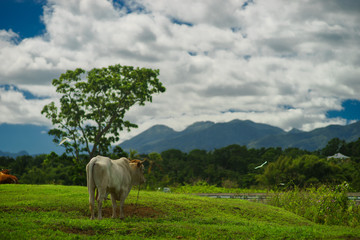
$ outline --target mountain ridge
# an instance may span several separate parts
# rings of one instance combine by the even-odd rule
[[[293,147],[311,151],[324,148],[331,139],[336,137],[347,142],[352,142],[360,138],[360,121],[350,124],[344,126],[340,125],[331,125],[306,132],[297,129],[293,129],[287,132],[280,128],[265,124],[257,123],[247,120],[236,120],[227,122],[215,123],[210,121],[196,122],[190,125],[182,131],[177,131],[165,125],[155,125],[146,130],[134,137],[121,143],[120,146],[126,151],[132,149],[136,150],[140,153],[159,152],[174,148],[186,152],[196,149],[200,149],[210,151],[233,144],[245,145],[249,148],[260,148],[277,147],[286,148]],[[22,155],[28,155],[47,154],[53,151],[61,155],[64,151],[64,148],[52,142],[53,138],[47,134],[48,128],[42,126],[28,125],[22,125],[0,124],[0,156],[16,157]]]
[[[134,149],[141,153],[160,152],[170,149],[178,149],[182,151],[188,152],[194,149],[200,149],[210,151],[219,148],[234,144],[244,145],[250,148],[275,147],[280,147],[285,148],[294,147],[306,150],[312,151],[323,148],[333,138],[337,137],[346,141],[356,141],[360,136],[360,121],[358,122],[343,126],[339,125],[332,125],[307,132],[296,129],[287,132],[280,128],[265,124],[253,122],[249,120],[240,120],[236,119],[231,121],[222,123],[204,122],[197,122],[190,125],[182,131],[176,131],[164,125],[160,125],[165,129],[172,133],[165,136],[159,131],[152,135],[154,125],[131,139],[124,141],[119,145],[125,150]]]
[[[338,125],[331,125],[324,127],[315,129],[311,131],[307,132],[297,132],[293,133],[289,132],[282,136],[276,136],[266,137],[255,142],[250,143],[248,146],[253,148],[264,147],[275,147],[275,142],[283,147],[292,147],[301,148],[306,150],[313,151],[325,147],[329,140],[334,138],[338,138],[344,140],[348,142],[356,141],[360,136],[360,121],[344,126]]]

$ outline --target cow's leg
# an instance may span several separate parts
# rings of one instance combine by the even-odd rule
[[[106,195],[106,189],[104,188],[98,188],[98,200],[97,198],[98,206],[98,219],[101,220],[102,218],[102,203]]]
[[[91,214],[90,220],[91,219],[93,220],[95,218],[94,213],[94,201],[95,187],[90,187],[88,191],[89,191],[89,207]]]
[[[93,220],[94,218],[94,196],[90,197],[92,196],[90,194],[89,201],[89,210],[90,208],[91,215],[90,219]]]
[[[102,218],[102,200],[98,200],[98,219],[101,220]]]
[[[124,196],[123,198],[124,194],[123,192],[120,197],[120,218],[122,219],[126,218],[125,217],[123,209],[124,201],[125,201],[125,197]]]
[[[116,218],[117,217],[116,210],[117,206],[116,201],[116,195],[115,193],[111,193],[112,207],[112,218]]]
[[[125,218],[125,215],[123,209],[124,204],[125,200],[128,195],[130,191],[131,190],[126,190],[128,191],[121,191],[120,198],[120,218],[123,219]]]

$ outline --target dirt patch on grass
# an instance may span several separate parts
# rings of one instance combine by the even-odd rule
[[[124,211],[125,217],[153,218],[157,218],[162,216],[165,214],[161,211],[150,207],[132,204],[124,204]],[[19,207],[15,208],[5,207],[0,207],[0,211],[5,212],[19,211],[20,210],[24,211],[47,212],[51,211],[68,212],[72,211],[77,212],[81,215],[85,217],[90,217],[90,212],[88,208],[74,208],[62,206],[55,208],[45,208],[28,206],[26,207]],[[103,218],[111,218],[112,214],[112,206],[107,206],[102,208],[102,212]],[[119,205],[116,210],[119,217]],[[97,207],[95,207],[95,214],[97,217]]]

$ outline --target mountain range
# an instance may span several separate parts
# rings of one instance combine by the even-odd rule
[[[170,149],[178,149],[184,152],[188,152],[194,149],[202,149],[208,151],[234,144],[244,145],[250,148],[273,147],[279,147],[284,148],[294,147],[311,151],[324,148],[328,142],[333,138],[338,138],[347,142],[356,141],[360,136],[360,121],[345,126],[337,125],[331,125],[306,132],[295,129],[287,132],[280,128],[265,124],[257,123],[247,120],[234,120],[226,123],[202,122],[197,122],[189,126],[184,131],[176,131],[164,125],[156,125],[134,137],[121,143],[120,147],[127,151],[133,149],[141,153],[160,152]]]
[[[336,137],[348,142],[355,141],[360,137],[360,121],[345,126],[337,125],[332,125],[306,132],[295,129],[287,132],[280,128],[265,124],[257,123],[247,120],[233,120],[233,121],[222,123],[216,123],[208,121],[204,122],[197,122],[189,126],[182,131],[176,131],[164,125],[156,125],[128,140],[121,143],[120,146],[126,151],[133,149],[141,153],[160,152],[170,149],[178,149],[184,152],[188,152],[194,149],[201,149],[209,151],[217,148],[221,148],[233,144],[245,145],[250,148],[273,147],[280,147],[284,148],[293,147],[304,149],[311,151],[325,147],[329,140]],[[53,137],[47,134],[49,129],[43,126],[6,124],[0,124],[0,156],[4,156],[15,157],[28,154],[35,155],[54,151],[59,154],[64,153],[64,148],[52,142]]]

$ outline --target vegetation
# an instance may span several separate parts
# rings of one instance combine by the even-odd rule
[[[125,203],[125,220],[111,219],[111,201],[106,201],[104,205],[104,219],[100,221],[89,219],[87,187],[52,185],[31,185],[19,184],[17,185],[0,185],[0,231],[2,238],[7,239],[137,239],[141,238],[164,239],[355,239],[360,238],[360,228],[347,226],[334,225],[330,226],[315,223],[307,219],[277,207],[236,199],[214,199],[190,195],[147,191],[141,191],[138,201],[136,191],[131,192]]]
[[[205,183],[212,188],[221,187],[228,189],[244,188],[248,189],[287,190],[285,189],[316,187],[323,185],[334,186],[348,181],[350,191],[360,191],[360,139],[355,142],[345,143],[341,141],[335,141],[340,143],[343,153],[351,157],[347,159],[327,159],[322,152],[327,152],[330,156],[339,150],[339,146],[334,146],[333,140],[322,150],[314,152],[305,151],[295,148],[286,149],[276,148],[249,149],[244,146],[232,145],[209,152],[196,149],[188,153],[173,149],[168,150],[161,153],[152,153],[148,155],[140,155],[135,151],[131,151],[129,155],[119,147],[115,147],[112,153],[105,154],[114,159],[124,156],[147,159],[146,164],[146,189],[153,190],[164,187],[178,188],[182,187],[184,193],[187,186],[198,186]],[[6,168],[11,169],[12,174],[16,175],[21,183],[34,184],[45,184],[86,185],[85,167],[89,159],[87,155],[82,155],[78,161],[71,156],[64,154],[60,156],[54,153],[35,156],[21,156],[16,158],[0,157],[0,168]],[[262,168],[255,168],[266,162]]]
[[[349,186],[345,181],[344,183],[333,187],[322,186],[318,188],[312,187],[313,188],[303,189],[295,188],[294,190],[285,192],[277,192],[271,197],[270,204],[283,208],[298,215],[302,216],[314,222],[330,225],[347,225],[356,227],[360,225],[360,206],[355,204],[355,202],[348,200],[347,194]]]
[[[135,104],[144,105],[145,102],[152,101],[152,95],[155,93],[165,92],[165,88],[158,78],[159,70],[155,70],[143,68],[136,68],[129,66],[114,65],[107,68],[95,68],[88,72],[85,80],[81,78],[85,74],[85,70],[79,68],[73,71],[69,70],[58,78],[60,79],[54,79],[52,83],[56,88],[56,92],[62,95],[60,99],[60,107],[54,102],[44,106],[42,112],[47,118],[51,119],[54,126],[48,133],[54,136],[54,142],[58,143],[63,139],[69,139],[69,141],[65,141],[63,145],[66,149],[66,152],[73,155],[74,159],[80,160],[80,155],[84,153],[88,154],[89,159],[99,154],[106,154],[113,143],[119,140],[119,131],[138,126],[134,124],[124,120],[125,113]]]
[[[228,186],[222,187],[218,187],[215,185],[209,185],[206,181],[202,180],[199,180],[199,181],[192,184],[187,184],[181,185],[171,188],[171,192],[178,193],[190,194],[207,193],[229,193],[233,194],[246,193],[264,193],[267,191],[259,189],[254,189],[232,188],[226,187]]]
[[[74,160],[73,156],[52,153],[35,156],[21,156],[16,158],[0,157],[0,168],[10,168],[12,173],[19,177],[21,184],[15,185],[0,185],[0,233],[4,238],[15,239],[26,239],[30,238],[43,239],[96,239],[100,238],[113,239],[131,239],[146,238],[167,239],[171,238],[186,239],[360,239],[360,208],[346,197],[346,192],[360,189],[360,171],[359,140],[355,142],[331,141],[325,149],[315,152],[309,152],[294,148],[283,150],[279,148],[248,149],[244,146],[234,145],[212,151],[194,150],[188,153],[173,149],[140,157],[136,151],[131,151],[129,155],[117,146],[107,155],[114,159],[122,156],[147,158],[146,174],[147,182],[146,189],[151,190],[171,186],[171,194],[160,191],[141,191],[139,200],[136,189],[131,192],[125,204],[125,213],[128,217],[123,222],[119,219],[111,219],[111,201],[104,203],[104,221],[89,221],[88,196],[86,187],[61,185],[86,185],[85,166],[88,161],[88,155],[80,155],[80,160]],[[220,193],[264,192],[271,196],[268,205],[237,199],[217,199],[195,196],[194,193]],[[352,158],[343,160],[335,159],[325,159],[324,152],[331,154],[338,152],[340,144],[343,153]],[[265,162],[269,162],[260,168],[255,168]],[[53,184],[51,185],[25,185],[27,184]]]

